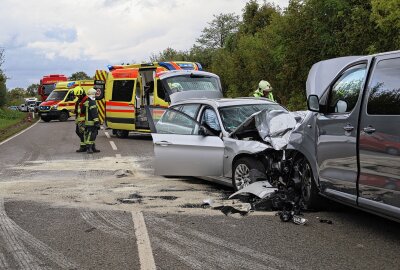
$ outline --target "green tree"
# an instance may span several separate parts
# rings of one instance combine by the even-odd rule
[[[88,80],[93,79],[84,72],[82,71],[79,72],[76,72],[71,75],[71,76],[67,79],[71,81],[80,80]]]
[[[35,84],[35,83],[27,87],[27,91],[26,89],[28,95],[33,97],[38,95],[38,90],[39,84]]]
[[[7,96],[6,81],[6,77],[3,72],[1,68],[1,67],[4,62],[4,49],[0,49],[0,107],[3,107],[7,102]]]
[[[196,40],[199,45],[204,48],[216,49],[221,48],[224,46],[227,39],[230,35],[234,33],[238,30],[239,22],[239,16],[232,13],[225,14],[221,14],[217,15],[214,15],[214,19],[209,23],[208,22],[209,26],[204,28],[200,37]]]
[[[150,57],[150,61],[152,62],[167,61],[187,61],[189,57],[188,54],[188,52],[182,51],[178,51],[168,47],[168,48],[158,54],[159,55],[154,54]]]

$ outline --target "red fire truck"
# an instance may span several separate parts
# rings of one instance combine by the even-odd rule
[[[65,75],[59,74],[53,74],[49,75],[45,75],[40,81],[40,83],[38,89],[38,93],[41,97],[41,101],[45,101],[49,95],[55,88],[55,84],[58,82],[67,81],[67,77]]]

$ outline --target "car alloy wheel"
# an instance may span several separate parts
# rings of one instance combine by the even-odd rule
[[[260,161],[254,157],[246,156],[244,157],[238,158],[234,163],[232,168],[233,172],[232,177],[232,184],[235,191],[242,189],[250,184],[256,180],[252,179],[250,175],[251,170],[255,170],[263,173],[265,170],[264,166],[261,161]]]
[[[250,183],[251,182],[249,173],[250,171],[249,167],[245,164],[239,164],[236,168],[234,173],[235,185],[237,188],[239,190],[249,185]]]

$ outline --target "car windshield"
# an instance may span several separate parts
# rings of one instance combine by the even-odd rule
[[[67,90],[65,91],[55,91],[51,92],[51,93],[46,100],[47,101],[63,100],[68,91]]]
[[[193,91],[221,91],[218,78],[210,76],[202,75],[187,75],[183,76],[176,76],[165,79],[166,84],[169,88],[171,94],[176,92]]]
[[[250,104],[248,105],[242,105],[225,107],[219,108],[220,118],[221,116],[222,123],[226,131],[231,132],[233,131],[249,117],[253,114],[262,110],[267,109],[268,111],[275,110],[287,110],[281,106],[277,104]]]

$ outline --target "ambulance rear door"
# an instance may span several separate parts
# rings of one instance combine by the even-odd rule
[[[112,86],[106,86],[106,116],[107,126],[115,130],[135,130],[135,90],[137,82],[136,76],[118,76],[108,79],[106,83]]]

